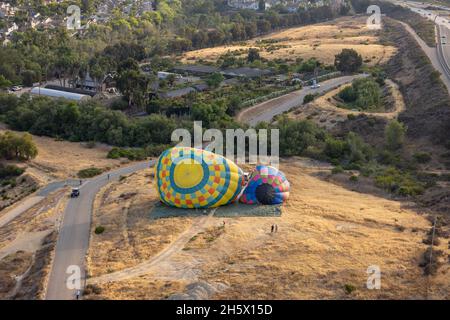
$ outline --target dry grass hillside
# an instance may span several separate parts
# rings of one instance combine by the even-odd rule
[[[411,204],[353,191],[326,181],[318,176],[318,172],[327,172],[330,167],[302,159],[291,159],[280,166],[291,182],[292,192],[289,201],[283,207],[281,217],[251,217],[221,218],[213,216],[151,219],[150,210],[158,200],[151,184],[152,177],[149,172],[138,173],[108,187],[98,196],[93,228],[98,224],[105,225],[105,233],[98,235],[93,234],[88,258],[90,277],[86,299],[155,299],[178,298],[201,299],[324,299],[387,298],[398,299],[427,298],[427,279],[420,265],[427,246],[421,242],[431,227],[425,215],[412,209]],[[450,278],[445,267],[430,283],[429,296],[448,299]],[[382,276],[381,290],[366,289],[367,268],[372,265],[380,266]],[[278,233],[271,234],[271,224],[278,224]],[[100,201],[104,203],[99,210],[98,205]]]
[[[182,63],[194,63],[201,59],[205,61],[216,61],[218,57],[228,52],[241,51],[240,53],[244,58],[249,48],[256,47],[260,49],[260,55],[269,60],[281,58],[294,60],[299,57],[306,59],[314,57],[327,64],[333,64],[335,55],[345,48],[352,48],[358,51],[363,57],[369,65],[386,62],[395,53],[395,48],[391,46],[384,46],[380,44],[377,32],[367,29],[366,24],[366,17],[344,17],[332,21],[332,23],[328,22],[301,27],[291,28],[237,44],[228,45],[202,49],[188,52],[183,55],[181,59]]]
[[[85,143],[62,141],[53,139],[55,138],[35,136],[33,134],[32,138],[38,149],[38,156],[34,159],[24,164],[27,166],[27,172],[42,183],[57,179],[57,180],[75,177],[79,170],[85,169],[90,167],[107,168],[113,168],[121,164],[121,160],[107,159],[107,154],[111,148],[106,145],[100,144],[90,147]],[[5,128],[0,128],[0,133],[5,132]],[[12,130],[8,130],[18,134],[23,134]]]

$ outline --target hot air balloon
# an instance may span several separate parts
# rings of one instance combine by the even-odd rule
[[[235,200],[242,190],[243,180],[243,172],[235,163],[219,155],[204,150],[186,147],[174,147],[163,152],[156,163],[155,170],[156,189],[159,194],[160,200],[167,205],[182,208],[207,208],[225,205]]]
[[[269,166],[259,165],[250,176],[249,181],[240,199],[241,202],[247,204],[259,204],[270,205],[283,203],[289,196],[290,185],[284,174],[276,168]]]

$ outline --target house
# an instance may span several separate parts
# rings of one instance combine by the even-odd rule
[[[258,10],[259,8],[259,0],[228,0],[228,6],[237,9],[241,9]]]
[[[0,30],[0,35],[1,35],[6,38],[7,37],[13,32],[19,29],[19,28],[15,22],[12,25],[6,28],[1,31]]]
[[[0,4],[0,18],[13,17],[15,14],[17,10],[17,8],[8,3],[2,2]]]
[[[103,76],[102,80],[96,79],[90,76],[88,71],[86,75],[83,79],[77,79],[75,83],[75,87],[84,90],[94,92],[101,92],[105,91],[109,88],[115,87],[116,83],[115,82],[116,76],[117,78],[117,73],[115,72],[110,73]]]

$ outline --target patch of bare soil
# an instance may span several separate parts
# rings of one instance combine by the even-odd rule
[[[450,277],[444,267],[432,279],[424,275],[424,270],[419,266],[423,261],[423,255],[428,247],[423,241],[430,229],[430,224],[425,215],[410,208],[409,204],[351,190],[322,180],[315,176],[318,171],[329,170],[329,166],[314,161],[295,158],[282,163],[281,167],[291,184],[291,197],[284,206],[281,217],[261,217],[211,218],[210,222],[176,252],[158,261],[146,273],[136,277],[115,282],[96,284],[97,294],[90,291],[89,298],[124,299],[204,298],[231,299],[356,299],[404,299],[432,297],[445,300]],[[103,239],[94,237],[90,251],[90,270],[100,273],[109,267],[129,266],[139,261],[131,254],[132,250],[126,241],[124,213],[117,204],[115,211],[106,209],[97,219],[111,211],[107,221],[115,221],[114,232]],[[114,186],[116,197],[132,185],[135,192],[148,192],[148,180],[137,174],[126,179],[125,184]],[[367,290],[368,268],[372,266],[379,266],[382,276],[380,290]],[[165,246],[155,247],[150,243],[138,242],[134,246],[140,252],[147,252],[149,257]],[[166,234],[165,225],[154,225],[153,233]],[[170,224],[190,225],[184,221],[191,218],[175,218]],[[146,228],[135,232],[135,238],[146,236]],[[271,225],[278,224],[278,232],[271,234]],[[141,223],[149,225],[159,222],[141,219]],[[111,261],[104,257],[115,252],[117,256]],[[118,252],[123,252],[121,261],[116,261]],[[143,206],[143,215],[147,213],[148,207]],[[169,238],[171,242],[177,235],[173,234]]]
[[[31,265],[33,260],[32,253],[22,251],[18,251],[12,254],[11,254],[0,260],[0,299],[6,299],[11,298],[12,292],[16,285],[17,280],[15,279],[25,273]]]

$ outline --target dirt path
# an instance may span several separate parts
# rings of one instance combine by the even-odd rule
[[[208,215],[200,218],[187,230],[178,237],[175,241],[154,257],[144,262],[133,267],[93,278],[87,280],[87,284],[96,284],[108,282],[124,280],[140,276],[148,273],[151,269],[167,260],[175,254],[181,251],[193,236],[204,230],[216,210],[215,208],[210,211]]]
[[[383,118],[392,119],[397,117],[399,113],[400,113],[406,109],[405,103],[402,95],[399,90],[398,85],[389,79],[384,80],[389,87],[389,88],[394,99],[394,107],[392,111],[386,112],[375,112],[355,111],[342,108],[338,107],[327,99],[333,99],[333,95],[334,96],[345,87],[349,85],[347,84],[342,86],[338,88],[315,100],[314,105],[322,109],[325,109],[333,111],[339,114],[346,115],[351,114],[355,115],[364,114],[369,114],[372,116]]]

